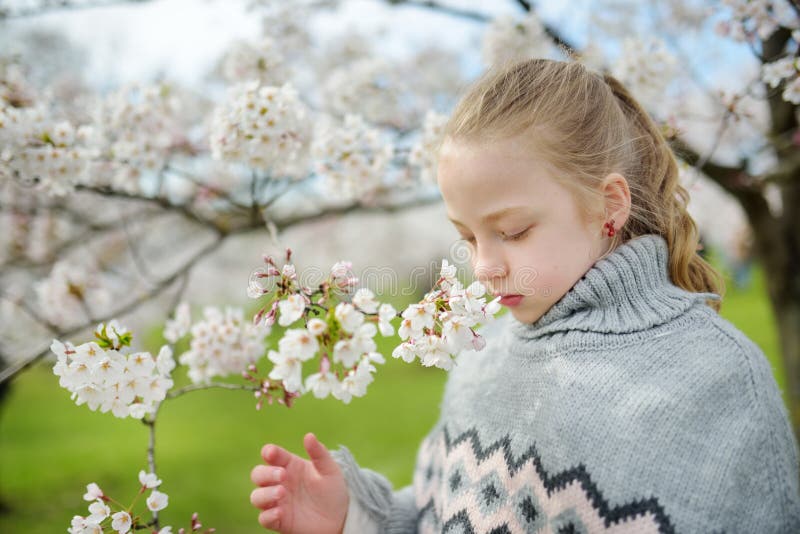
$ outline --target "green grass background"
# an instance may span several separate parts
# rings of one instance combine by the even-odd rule
[[[170,506],[162,513],[163,525],[188,526],[190,514],[197,510],[204,525],[216,527],[219,532],[263,532],[256,523],[257,512],[249,505],[250,469],[261,461],[259,452],[263,443],[274,442],[299,453],[303,434],[312,430],[330,448],[344,443],[362,464],[385,474],[398,487],[410,483],[416,448],[437,417],[440,397],[446,376],[443,372],[389,359],[380,369],[367,395],[346,406],[336,400],[302,397],[291,410],[280,406],[266,406],[259,412],[254,409],[255,399],[246,391],[209,390],[193,392],[163,404],[157,423],[157,463],[164,490],[170,497]],[[128,502],[138,489],[137,472],[146,468],[147,429],[141,422],[93,412],[70,401],[68,391],[61,389],[46,362],[17,377],[0,411],[0,532],[37,534],[65,532],[73,515],[88,513],[82,497],[87,483],[96,481],[107,494]],[[781,391],[785,390],[775,326],[764,288],[763,272],[756,268],[751,288],[737,291],[728,278],[728,292],[721,313],[759,345],[771,361]],[[151,333],[147,348],[155,351],[160,344],[159,333]],[[382,353],[389,354],[397,339],[382,340]]]

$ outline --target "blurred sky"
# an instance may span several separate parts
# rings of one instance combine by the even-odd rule
[[[89,53],[84,73],[91,85],[102,91],[126,82],[150,80],[159,75],[198,88],[230,42],[236,39],[256,39],[260,33],[260,16],[246,11],[247,0],[156,0],[145,2],[72,10],[58,10],[38,16],[7,21],[9,29],[40,28],[56,28]],[[435,43],[447,48],[476,51],[475,55],[465,55],[466,74],[475,74],[480,68],[479,39],[485,25],[415,7],[392,7],[378,0],[344,0],[340,12],[316,17],[312,25],[313,33],[323,38],[355,28],[368,35],[381,37],[375,41],[379,52],[391,56],[404,55],[425,43]],[[682,35],[678,42],[696,72],[707,80],[737,71],[748,58],[740,45],[717,38],[708,31],[699,36]],[[592,0],[573,0],[569,2],[541,1],[536,3],[537,12],[545,20],[555,24],[575,45],[582,46],[591,34],[591,18],[603,18],[599,3]],[[441,0],[443,4],[466,8],[492,15],[504,13],[521,14],[521,9],[514,0],[496,0],[492,2],[473,0]],[[648,26],[657,25],[658,7],[646,10],[646,19],[611,21],[629,27],[631,32],[646,32]],[[0,0],[0,5],[9,7],[30,5],[26,0]],[[638,3],[631,0],[608,0],[603,4],[615,6]],[[613,55],[618,49],[616,42],[606,41],[601,44]],[[712,48],[720,53],[708,56]]]

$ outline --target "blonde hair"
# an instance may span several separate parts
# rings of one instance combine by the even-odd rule
[[[698,254],[699,234],[696,224],[687,211],[688,193],[680,183],[676,158],[660,130],[648,114],[616,78],[591,71],[578,62],[565,62],[543,59],[532,59],[488,71],[470,87],[460,101],[445,128],[444,139],[472,141],[490,141],[524,134],[530,138],[532,150],[550,164],[555,178],[572,190],[588,221],[605,216],[597,212],[600,205],[599,183],[610,173],[618,172],[627,179],[631,195],[631,213],[625,224],[615,235],[608,253],[624,242],[644,234],[658,234],[666,240],[669,252],[669,277],[674,284],[690,292],[711,292],[724,296],[724,281],[721,275]],[[719,312],[720,301],[708,300],[708,305]]]

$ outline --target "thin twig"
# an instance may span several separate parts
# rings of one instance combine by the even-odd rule
[[[147,197],[113,189],[109,187],[97,186],[90,186],[78,184],[75,190],[82,191],[87,191],[101,196],[115,198],[145,202],[161,206],[166,209],[180,212],[188,218],[206,227],[208,227],[216,231],[223,231],[216,224],[202,217],[184,205],[174,204],[164,197]]]
[[[174,173],[178,176],[198,186],[206,189],[221,197],[231,205],[241,210],[249,210],[250,206],[245,205],[238,202],[231,196],[230,192],[210,184],[206,183],[187,171],[177,168],[170,164],[164,166],[164,169]]]
[[[150,473],[157,474],[155,456],[155,422],[160,402],[153,414],[150,418],[144,418],[143,422],[148,428],[149,435],[147,451],[147,458],[148,468]],[[152,511],[152,525],[157,531],[159,528],[159,522],[158,511]]]
[[[131,231],[128,225],[129,223],[124,211],[120,215],[122,222],[122,227],[124,231],[129,250],[130,250],[134,265],[142,278],[151,286],[156,284],[157,277],[152,275],[140,253],[138,247],[134,241]]]
[[[23,309],[30,317],[55,334],[59,331],[58,326],[53,323],[46,318],[39,315],[23,298],[17,299],[3,292],[0,292],[0,297],[9,301]]]
[[[220,389],[235,390],[256,391],[261,390],[259,386],[243,384],[220,383],[212,382],[205,384],[192,384],[169,392],[166,397],[168,399],[175,398],[190,392],[215,388]]]

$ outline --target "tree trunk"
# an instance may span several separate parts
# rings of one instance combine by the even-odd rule
[[[785,299],[782,303],[775,305],[781,349],[782,350],[784,371],[786,379],[786,400],[790,413],[790,417],[795,435],[800,442],[800,303],[795,299]],[[795,284],[800,280],[800,273],[794,272]]]
[[[778,184],[781,189],[782,210],[780,214],[772,214],[763,208],[743,203],[756,235],[756,250],[765,271],[768,293],[777,323],[786,385],[785,395],[795,436],[800,443],[800,177],[796,168],[788,178]]]

